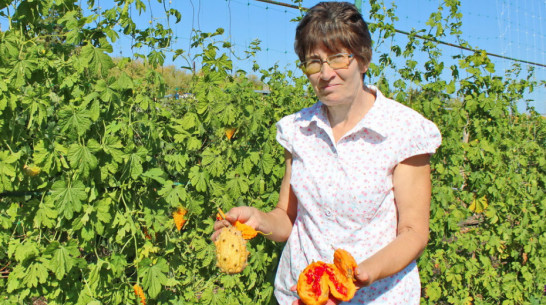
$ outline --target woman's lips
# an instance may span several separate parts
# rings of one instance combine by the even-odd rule
[[[339,85],[337,84],[330,84],[323,86],[319,89],[323,90],[327,90],[335,87]]]

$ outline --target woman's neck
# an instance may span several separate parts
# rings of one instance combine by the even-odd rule
[[[363,118],[373,105],[375,100],[375,94],[364,85],[362,89],[356,94],[353,100],[348,103],[334,106],[327,106],[327,115],[332,129],[339,129],[346,132],[353,128]]]

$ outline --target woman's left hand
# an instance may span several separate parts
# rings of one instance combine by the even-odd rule
[[[356,269],[355,267],[355,284],[357,287],[357,289],[368,286],[373,282],[368,272],[361,270],[362,268],[358,265]]]

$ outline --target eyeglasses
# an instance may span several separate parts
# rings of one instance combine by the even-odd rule
[[[323,63],[326,62],[333,70],[340,69],[344,69],[349,67],[350,61],[354,58],[354,54],[342,53],[329,56],[324,60],[319,58],[315,59],[310,59],[305,61],[301,64],[301,68],[305,74],[309,75],[317,73],[321,71]]]

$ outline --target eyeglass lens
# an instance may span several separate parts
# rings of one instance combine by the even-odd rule
[[[347,68],[349,64],[349,59],[353,56],[351,54],[340,53],[342,54],[337,54],[327,57],[326,60],[319,59],[315,59],[309,60],[304,63],[304,69],[307,74],[312,74],[316,73],[320,71],[324,62],[328,63],[332,69],[336,69]]]

